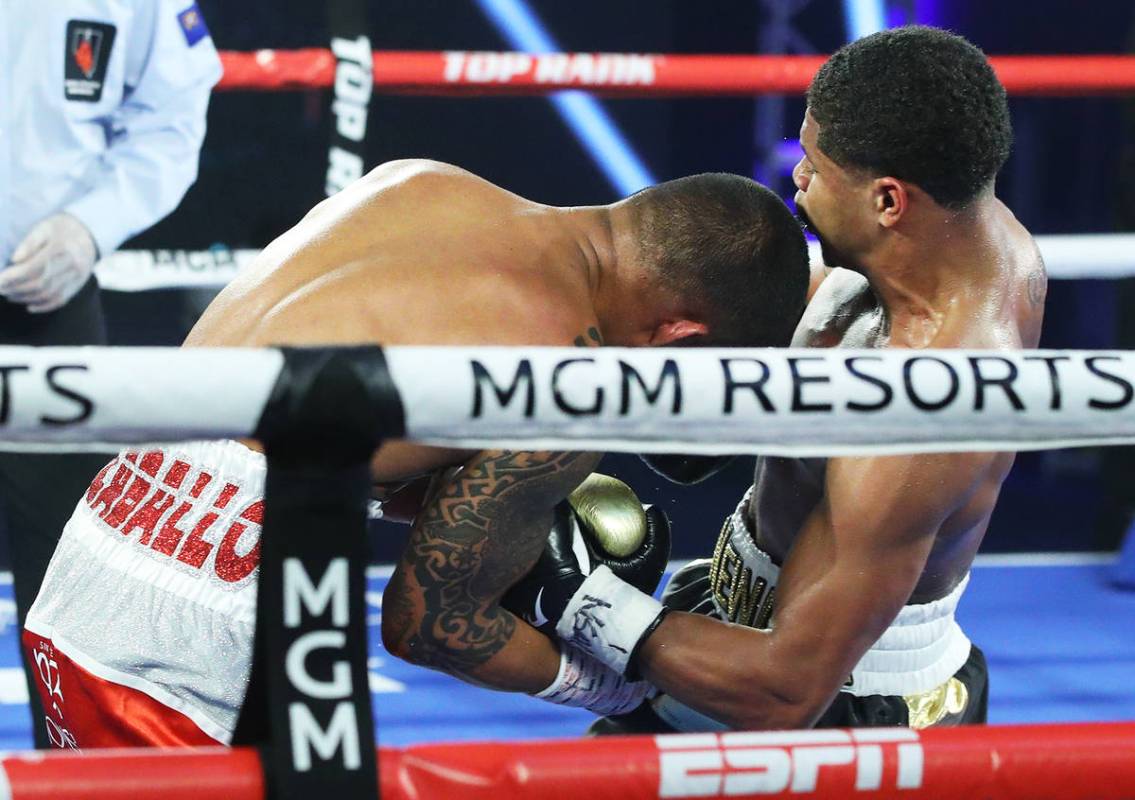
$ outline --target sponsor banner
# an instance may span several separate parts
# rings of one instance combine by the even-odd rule
[[[1135,442],[1135,353],[1119,351],[1031,351],[612,348],[390,347],[384,351],[396,391],[382,388],[384,399],[402,400],[408,441],[446,446],[528,449],[580,449],[624,452],[759,453],[801,456],[884,453],[1018,450]],[[29,450],[31,444],[129,443],[249,436],[282,364],[275,350],[143,348],[48,348],[0,347],[0,448]],[[398,412],[386,421],[398,429]]]
[[[815,730],[776,732],[748,732],[668,735],[655,737],[659,752],[659,798],[742,797],[789,794],[819,794],[830,797],[846,797],[858,792],[876,792],[884,787],[897,793],[920,789],[923,784],[924,753],[918,733],[904,727],[850,730]]]
[[[1015,450],[1135,442],[1135,353],[1112,351],[1024,351],[600,348],[583,352],[573,348],[439,348],[391,347],[386,350],[389,368],[406,410],[406,439],[443,446],[721,454],[744,452],[815,457],[848,454]]]
[[[0,450],[105,450],[118,444],[248,436],[253,431],[280,370],[283,356],[277,350],[71,347],[65,348],[0,347]]]
[[[364,175],[366,159],[366,140],[370,102],[374,87],[374,71],[372,47],[369,38],[368,7],[365,0],[330,0],[327,4],[328,22],[335,65],[331,109],[335,122],[331,132],[324,191],[326,196],[333,195]]]
[[[559,53],[531,54],[516,52],[474,52],[448,51],[443,53],[444,63],[443,81],[449,84],[492,84],[551,85],[562,87],[614,87],[651,86],[655,84],[659,64],[665,61],[665,56],[640,54],[596,53]]]
[[[206,250],[195,251],[177,250],[132,250],[116,252],[98,262],[95,271],[100,287],[105,290],[128,292],[177,288],[223,288],[259,254],[260,250],[250,249],[232,250],[225,246],[217,246]]]

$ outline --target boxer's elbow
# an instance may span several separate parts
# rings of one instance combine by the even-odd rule
[[[399,602],[391,606],[384,607],[381,628],[383,646],[390,655],[413,665],[437,670],[450,671],[460,652],[454,651],[448,638],[432,636],[433,618],[428,612],[417,611],[414,606],[403,607]]]
[[[404,627],[395,623],[387,610],[382,617],[381,626],[381,636],[383,646],[387,653],[402,660],[410,661],[413,651],[409,644],[408,630]]]
[[[810,728],[822,712],[824,703],[806,695],[788,696],[783,694],[764,692],[761,697],[737,709],[729,718],[721,720],[731,728],[737,730],[780,730]]]
[[[419,665],[426,649],[414,644],[420,638],[417,634],[422,628],[424,616],[419,605],[410,594],[400,590],[403,585],[400,575],[396,572],[383,596],[383,611],[380,628],[383,646],[387,653],[402,660]]]
[[[728,679],[728,689],[718,705],[724,713],[717,715],[718,719],[731,728],[741,730],[794,729],[811,727],[829,703],[834,692],[827,677],[813,664],[804,659],[792,659],[768,661],[736,659],[735,672]]]
[[[739,693],[721,721],[735,730],[796,729],[810,727],[823,709],[823,699],[814,691],[795,678],[780,680],[773,678],[766,681],[754,681],[750,675],[746,689]]]

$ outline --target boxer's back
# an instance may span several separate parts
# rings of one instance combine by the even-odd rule
[[[312,210],[303,220],[268,246],[249,268],[220,293],[188,336],[186,346],[247,346],[355,343],[418,344],[567,343],[592,320],[586,264],[563,209],[533,203],[462,170],[435,161],[391,161]],[[515,313],[527,305],[534,313]]]
[[[528,344],[567,345],[597,323],[589,289],[589,262],[578,231],[578,214],[525,200],[463,170],[436,162],[416,160],[386,163],[317,207],[273,243],[214,300],[186,339],[185,346],[250,347],[280,345],[383,344]],[[372,463],[376,481],[394,481],[462,461],[466,453],[394,443],[386,443]]]

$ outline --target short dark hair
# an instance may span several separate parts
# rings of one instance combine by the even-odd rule
[[[646,258],[654,264],[663,286],[681,296],[708,327],[710,333],[696,343],[723,346],[787,346],[802,313],[809,280],[808,250],[799,223],[776,193],[749,178],[725,173],[706,173],[665,182],[639,192],[627,201],[636,213],[640,243]]]
[[[914,182],[944,207],[962,208],[993,180],[1010,153],[1012,131],[1005,91],[981,50],[963,38],[940,29],[923,26],[906,26],[876,33],[846,45],[833,54],[814,76],[807,94],[809,110],[820,125],[818,144],[824,154],[840,165]]]

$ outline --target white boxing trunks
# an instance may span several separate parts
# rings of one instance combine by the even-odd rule
[[[264,456],[234,441],[184,443],[153,451],[124,451],[98,474],[66,525],[37,598],[27,616],[23,639],[29,666],[35,672],[51,741],[62,747],[229,744],[246,690],[252,652],[265,470]]]

